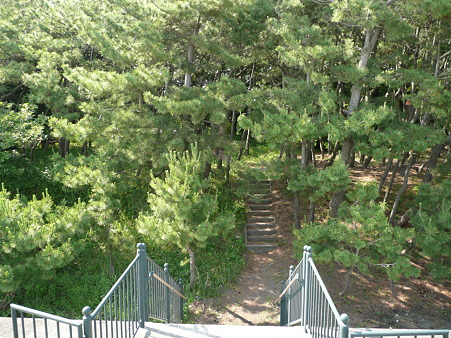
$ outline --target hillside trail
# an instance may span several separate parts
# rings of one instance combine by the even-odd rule
[[[403,278],[395,284],[396,298],[392,294],[390,285],[383,271],[373,269],[373,275],[363,275],[354,270],[352,280],[349,292],[344,296],[339,295],[348,271],[343,266],[336,264],[316,264],[326,286],[340,313],[346,313],[351,317],[351,327],[387,327],[403,329],[451,329],[451,281],[437,281],[425,274],[423,267],[418,265],[424,272],[419,278]],[[190,305],[190,313],[195,317],[191,320],[198,324],[243,325],[279,325],[279,308],[275,303],[281,291],[281,282],[287,278],[290,265],[296,265],[299,261],[294,258],[292,224],[292,200],[287,196],[282,194],[285,188],[281,182],[273,181],[271,185],[272,209],[275,220],[277,249],[266,253],[245,252],[245,265],[237,281],[233,284],[222,289],[219,296],[213,298],[197,300]],[[374,167],[370,172],[354,169],[352,177],[353,181],[371,181],[380,176],[384,169]]]
[[[281,283],[287,278],[290,265],[296,265],[297,261],[293,258],[292,241],[292,233],[286,224],[291,224],[290,214],[289,210],[290,206],[288,201],[282,199],[280,188],[272,183],[271,188],[272,208],[275,219],[277,248],[268,252],[257,252],[245,251],[245,265],[236,283],[223,289],[220,296],[203,300],[195,301],[190,307],[190,311],[195,317],[195,322],[199,324],[244,325],[279,325],[279,307],[275,302],[281,292]]]

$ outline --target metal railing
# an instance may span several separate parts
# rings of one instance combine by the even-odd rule
[[[138,254],[123,273],[103,299],[95,309],[94,311],[88,306],[83,309],[83,319],[84,333],[86,338],[97,337],[133,337],[136,333],[142,320],[139,315],[139,304],[140,294],[137,287],[140,273],[139,269],[140,249],[138,249]]]
[[[83,338],[82,322],[79,320],[73,320],[36,310],[15,304],[10,304],[13,326],[13,338],[26,337],[56,337]],[[32,316],[30,317],[25,317],[25,315]]]
[[[386,337],[409,338],[433,338],[437,337],[448,338],[450,337],[450,330],[395,330],[373,329],[362,331],[352,330],[349,335],[349,338],[366,337],[375,337],[382,338]]]
[[[182,284],[177,282],[170,276],[167,263],[163,269],[147,256],[145,244],[141,243],[137,245],[137,255],[98,305],[94,310],[87,306],[82,311],[84,320],[72,320],[12,304],[11,309],[13,325],[14,338],[19,338],[19,331],[23,337],[37,337],[37,330],[43,331],[38,337],[61,337],[94,338],[134,337],[140,327],[144,328],[145,322],[152,318],[168,322],[181,322],[183,315],[183,303]],[[55,321],[56,329],[49,331],[47,320]],[[32,315],[32,319],[24,318],[24,314]],[[63,330],[59,329],[64,324],[70,327]],[[37,325],[37,321],[44,321],[44,325]],[[27,320],[32,320],[32,324],[26,323]],[[20,322],[17,314],[20,310]]]
[[[171,322],[181,322],[183,315],[183,300],[187,298],[181,294],[182,286],[181,279],[178,284],[174,279],[170,277],[168,265],[166,262],[163,269],[152,260],[148,256],[147,263],[147,268],[149,272],[149,287],[148,298],[149,316],[153,318],[163,320],[168,323]]]
[[[311,247],[305,245],[303,254],[303,258],[296,268],[290,267],[290,271],[288,279],[282,285],[283,291],[279,298],[281,310],[281,325],[293,326],[300,325],[304,327],[306,333],[310,334],[314,338],[348,338],[348,317],[346,314],[340,315],[337,310],[317,270],[312,258]]]
[[[304,327],[305,332],[309,334],[314,338],[358,338],[375,337],[382,338],[386,337],[409,338],[433,338],[437,337],[450,338],[450,330],[403,330],[381,329],[368,329],[362,330],[349,328],[349,316],[346,314],[339,314],[315,265],[312,258],[312,248],[308,246],[304,246],[303,258],[296,268],[290,267],[290,271],[288,279],[282,285],[283,290],[277,301],[280,302],[280,321],[281,325],[291,326],[300,325]]]

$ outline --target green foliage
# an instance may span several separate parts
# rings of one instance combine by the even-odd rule
[[[451,240],[451,181],[448,180],[438,185],[432,185],[428,184],[420,186],[419,193],[416,199],[420,209],[412,219],[412,223],[416,231],[416,235],[413,244],[418,251],[429,259],[429,263],[427,267],[433,277],[437,278],[448,279],[451,277],[451,272],[449,268],[451,260],[451,249],[449,244]]]
[[[16,146],[20,148],[28,148],[35,147],[40,141],[44,139],[44,124],[47,118],[43,115],[35,116],[36,107],[28,104],[22,104],[16,109],[14,109],[14,105],[0,102],[0,150]]]
[[[47,280],[54,277],[55,270],[70,263],[83,246],[83,241],[92,222],[89,214],[84,203],[80,202],[71,207],[63,206],[56,207],[48,194],[44,194],[41,199],[34,198],[28,202],[23,200],[19,194],[13,199],[3,187],[0,193],[0,233],[2,240],[0,255],[0,273],[1,283],[0,292],[5,293],[14,292],[20,288],[30,289],[42,280]]]
[[[210,238],[224,234],[235,226],[235,218],[230,210],[221,210],[219,205],[217,196],[209,192],[210,184],[208,179],[202,178],[205,163],[202,156],[196,145],[192,145],[190,150],[183,153],[171,152],[167,155],[168,168],[163,179],[152,177],[150,185],[152,189],[148,196],[150,212],[141,213],[138,219],[138,227],[141,232],[148,235],[152,240],[161,243],[171,243],[190,255],[190,285],[192,289],[195,280],[194,253],[198,248],[205,247]]]
[[[329,196],[334,192],[346,189],[351,183],[348,170],[345,164],[340,160],[335,160],[333,165],[328,167],[323,170],[318,170],[310,166],[306,168],[300,167],[298,163],[290,167],[290,172],[287,186],[288,190],[301,192],[307,196],[309,200],[315,202]]]
[[[191,151],[180,154],[173,152],[167,155],[169,169],[165,173],[164,179],[152,177],[150,185],[152,189],[148,196],[148,201],[151,212],[141,214],[138,221],[141,232],[151,235],[155,240],[174,243],[183,251],[189,245],[197,248],[205,246],[208,238],[221,234],[234,227],[234,218],[229,212],[220,214],[217,196],[208,193],[209,184],[208,180],[202,178],[203,170],[202,156],[196,145],[191,147]]]
[[[295,231],[298,250],[306,243],[312,243],[316,257],[319,261],[328,262],[336,261],[349,268],[357,267],[362,274],[370,274],[370,267],[376,266],[383,267],[389,278],[395,280],[402,276],[410,277],[419,275],[419,270],[410,264],[409,257],[403,253],[408,241],[413,238],[415,232],[411,229],[403,229],[391,226],[387,221],[384,204],[374,202],[378,195],[376,185],[359,185],[347,194],[348,201],[341,206],[338,220],[334,219],[324,223],[305,224],[304,228]]]
[[[11,192],[16,192],[20,193],[21,197],[29,200],[33,198],[33,195],[40,196],[47,191],[56,205],[62,204],[71,205],[77,202],[79,198],[85,201],[88,199],[86,189],[73,189],[66,187],[55,179],[52,168],[51,157],[51,148],[46,151],[37,148],[33,153],[34,161],[14,152],[8,153],[6,157],[0,159],[0,182],[3,182],[5,189]]]

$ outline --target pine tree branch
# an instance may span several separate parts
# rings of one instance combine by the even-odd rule
[[[7,98],[13,95],[14,95],[15,92],[21,88],[25,86],[22,84],[20,84],[14,88],[11,92],[4,95],[0,97],[0,102],[1,102]]]

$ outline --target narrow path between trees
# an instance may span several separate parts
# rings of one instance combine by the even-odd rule
[[[278,297],[281,291],[281,282],[287,277],[290,265],[296,264],[292,250],[292,233],[286,224],[291,224],[289,209],[289,202],[283,200],[280,195],[280,190],[275,186],[260,182],[264,189],[270,190],[270,202],[268,197],[268,193],[258,189],[253,190],[250,204],[258,208],[250,208],[249,224],[263,223],[258,226],[250,226],[249,229],[264,229],[265,233],[248,233],[248,239],[253,236],[260,237],[254,242],[259,244],[261,248],[271,246],[269,252],[261,252],[247,251],[245,255],[246,265],[241,274],[237,283],[224,289],[218,297],[197,301],[192,304],[191,311],[196,317],[195,321],[199,324],[248,325],[279,325],[279,308],[274,302]],[[266,211],[271,210],[271,215],[258,215],[251,211],[257,211],[259,206]],[[268,241],[261,237],[271,237]],[[259,192],[262,196],[256,196]]]

